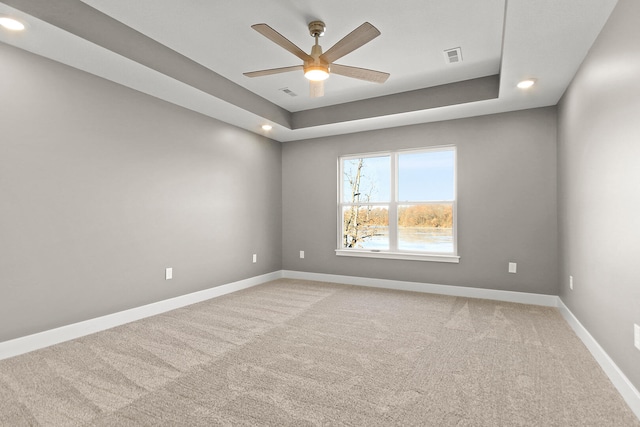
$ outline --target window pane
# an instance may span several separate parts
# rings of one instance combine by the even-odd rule
[[[422,204],[420,205],[403,205],[398,207],[398,248],[401,250],[422,251],[446,253],[453,253],[454,249],[453,240],[453,204]]]
[[[347,159],[343,160],[343,169],[342,186],[343,202],[352,203],[385,202],[390,200],[390,156],[382,156],[380,157],[368,157],[353,159]]]
[[[342,248],[357,248],[387,250],[389,249],[389,231],[388,206],[376,206],[356,205],[354,206],[343,207],[342,215],[343,217],[343,231]]]
[[[398,177],[399,201],[445,201],[454,200],[454,149],[416,153],[400,154],[398,158]]]

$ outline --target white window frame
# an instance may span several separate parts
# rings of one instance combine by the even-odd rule
[[[337,248],[335,252],[337,256],[377,258],[455,263],[459,263],[460,257],[458,253],[457,235],[458,231],[457,220],[457,151],[454,145],[426,147],[422,148],[346,155],[338,157],[337,226]],[[388,206],[389,212],[389,250],[383,250],[346,248],[342,248],[343,230],[343,207],[353,203],[343,201],[343,165],[345,160],[375,157],[390,156],[391,179],[390,200],[381,202],[366,202],[367,206]],[[453,151],[454,159],[454,200],[430,201],[398,201],[398,159],[401,154],[433,152],[436,151]],[[405,251],[397,249],[397,219],[398,206],[407,204],[452,204],[453,212],[453,253],[447,254],[428,252]]]

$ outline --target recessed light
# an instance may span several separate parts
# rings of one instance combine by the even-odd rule
[[[7,29],[15,31],[20,31],[25,29],[25,25],[21,22],[15,19],[7,17],[0,17],[0,26],[1,26]]]
[[[264,124],[263,126],[262,124],[262,129],[266,131],[268,131],[272,130],[272,126],[268,124]]]
[[[532,87],[536,82],[536,80],[534,79],[527,79],[520,81],[517,85],[517,87],[521,89],[527,89]]]

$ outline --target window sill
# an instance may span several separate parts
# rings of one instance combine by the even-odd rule
[[[401,252],[375,251],[369,250],[337,249],[335,251],[337,256],[363,257],[368,258],[378,258],[387,259],[408,260],[452,263],[459,263],[460,257],[456,255],[423,254],[419,253]]]

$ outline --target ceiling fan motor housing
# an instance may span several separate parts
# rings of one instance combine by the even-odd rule
[[[323,71],[328,74],[329,72],[329,64],[321,59],[319,58],[322,54],[322,50],[321,46],[316,44],[312,48],[310,56],[314,59],[311,61],[304,61],[304,70],[305,74],[312,70],[316,70]]]

